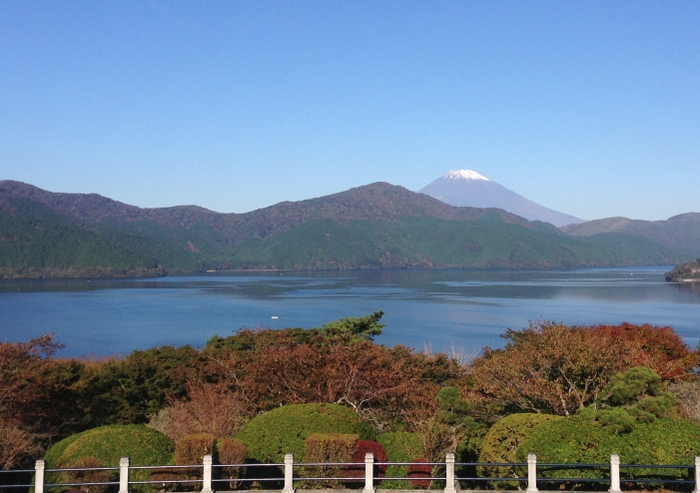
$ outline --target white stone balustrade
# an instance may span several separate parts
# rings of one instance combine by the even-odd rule
[[[447,453],[445,463],[445,487],[443,493],[457,493],[458,483],[455,474],[455,457],[453,453]],[[202,486],[201,493],[215,493],[212,485],[213,481],[213,456],[205,455],[203,461]],[[610,484],[609,493],[621,493],[620,466],[620,457],[616,455],[610,455]],[[284,487],[280,493],[294,493],[294,458],[292,454],[286,454],[284,462]],[[374,457],[372,453],[367,453],[365,457],[365,483],[362,493],[376,493],[374,473]],[[537,457],[533,454],[528,454],[527,463],[527,493],[539,493],[537,486]],[[46,485],[45,481],[46,465],[44,460],[37,460],[35,464],[34,493],[45,493]],[[130,463],[129,458],[121,458],[119,465],[119,493],[129,493],[129,479]],[[692,493],[700,493],[700,457],[694,457],[694,470],[695,488]]]

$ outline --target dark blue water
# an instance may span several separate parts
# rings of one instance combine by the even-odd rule
[[[0,340],[23,341],[54,331],[58,340],[67,344],[61,356],[83,356],[121,354],[163,344],[203,346],[212,335],[228,335],[242,327],[315,327],[345,316],[362,316],[382,309],[386,326],[377,342],[387,345],[402,344],[419,349],[477,354],[485,346],[498,347],[504,344],[500,336],[507,328],[520,329],[530,322],[544,319],[573,325],[614,324],[625,322],[673,326],[689,345],[696,348],[700,335],[700,286],[664,283],[663,274],[670,266],[650,268],[590,269],[563,271],[475,271],[471,270],[308,273],[268,273],[174,277],[146,280],[0,282]]]

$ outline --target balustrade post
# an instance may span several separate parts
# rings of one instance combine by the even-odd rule
[[[35,493],[44,493],[45,468],[45,461],[40,459],[41,460],[36,460],[35,465],[35,483],[34,487]]]
[[[694,493],[700,493],[700,456],[696,456],[695,459],[695,488]]]
[[[365,456],[365,485],[362,493],[375,493],[375,489],[373,485],[374,459],[374,454],[368,452]]]
[[[535,454],[528,454],[527,458],[528,480],[527,478],[528,484],[526,491],[528,493],[538,493],[537,482],[537,459]]]
[[[621,493],[620,482],[620,460],[619,455],[610,455],[610,477],[611,485],[609,491],[611,493]]]
[[[293,482],[293,472],[294,458],[293,454],[286,454],[284,460],[284,484],[283,493],[294,493]]]
[[[206,454],[203,459],[203,488],[200,493],[213,493],[212,486],[212,474],[213,458],[211,454]]]
[[[445,486],[444,493],[456,493],[455,483],[456,485],[455,476],[455,457],[454,453],[446,453],[446,482]]]
[[[129,472],[130,460],[127,456],[120,459],[119,467],[120,471],[119,476],[119,493],[128,493],[129,483]]]

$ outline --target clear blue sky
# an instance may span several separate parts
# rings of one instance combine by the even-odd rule
[[[24,181],[55,192],[93,192],[142,207],[197,204],[219,212],[245,212],[280,202],[323,196],[381,180],[416,191],[452,169],[472,169],[542,205],[586,219],[616,216],[656,220],[700,209],[700,7],[699,1],[397,1],[56,1],[0,0],[0,178]]]

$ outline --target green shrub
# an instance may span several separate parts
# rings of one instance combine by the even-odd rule
[[[618,454],[623,464],[683,464],[692,465],[694,457],[700,455],[700,424],[680,418],[660,418],[650,423],[638,423],[631,432],[621,435],[609,432],[599,422],[583,419],[580,415],[560,420],[547,422],[536,428],[524,441],[517,451],[518,460],[525,460],[527,453],[536,453],[539,462],[556,463],[589,463],[608,464],[612,454]],[[541,477],[586,477],[599,478],[608,476],[608,469],[537,470]],[[642,468],[622,469],[623,478],[639,478],[688,475],[688,470],[656,469],[646,469]]]
[[[62,468],[73,467],[88,458],[93,459],[106,467],[118,467],[121,457],[129,457],[131,466],[147,466],[172,464],[174,446],[171,440],[160,433],[142,425],[108,425],[83,432],[65,439],[52,446],[45,456],[47,468]],[[149,471],[145,470],[136,470],[131,473],[131,480],[136,481],[143,481],[148,480]],[[46,482],[66,483],[68,478],[64,475],[51,475]],[[133,489],[142,491],[151,489],[146,485],[134,485]]]
[[[386,452],[388,462],[413,462],[425,456],[425,448],[423,442],[423,436],[420,434],[401,431],[381,434],[377,437],[377,441],[383,446]],[[407,477],[408,471],[407,466],[401,466],[393,465],[387,467],[386,476],[396,478]],[[407,489],[411,488],[408,481],[404,480],[389,480],[382,481],[382,489]]]
[[[518,462],[516,455],[519,447],[527,437],[537,428],[544,423],[555,421],[561,421],[562,417],[547,414],[531,413],[519,413],[506,416],[495,423],[486,434],[482,442],[478,463],[507,463]],[[476,473],[481,477],[526,477],[527,471],[524,467],[502,466],[495,466],[487,467],[479,466]],[[518,482],[510,482],[497,481],[493,484],[495,488],[518,487]]]
[[[283,463],[285,454],[294,453],[295,461],[300,462],[305,461],[305,440],[314,433],[330,433],[357,434],[362,438],[372,438],[372,428],[353,410],[336,404],[294,404],[280,407],[259,416],[244,425],[235,437],[247,446],[249,458],[262,463]]]
[[[650,423],[661,417],[675,417],[677,413],[675,396],[669,392],[662,391],[662,379],[652,369],[644,367],[634,367],[623,373],[619,373],[613,376],[608,384],[604,387],[595,403],[589,406],[578,409],[576,414],[585,419],[598,421],[606,431],[617,434],[630,433],[638,423]]]
[[[81,432],[67,437],[51,446],[47,451],[44,457],[47,469],[56,468],[58,465],[60,459],[67,447],[82,436],[91,430]]]
[[[72,471],[66,474],[66,483],[105,483],[118,481],[118,472],[111,470],[80,470],[76,471]],[[72,466],[77,469],[94,469],[104,467],[100,461],[92,457],[85,457],[77,460]],[[93,484],[84,489],[92,493],[105,493],[108,489],[110,485],[100,484]]]
[[[573,464],[577,463],[596,464],[607,464],[611,454],[620,454],[619,445],[610,440],[614,435],[606,431],[599,423],[577,416],[544,422],[526,436],[518,448],[515,455],[516,461],[525,462],[529,453],[536,454],[539,463],[552,463]],[[554,471],[541,470],[538,467],[538,476],[543,477],[551,477],[555,476],[565,478],[577,477],[586,478],[601,478],[609,476],[609,470],[589,469],[566,469]]]

